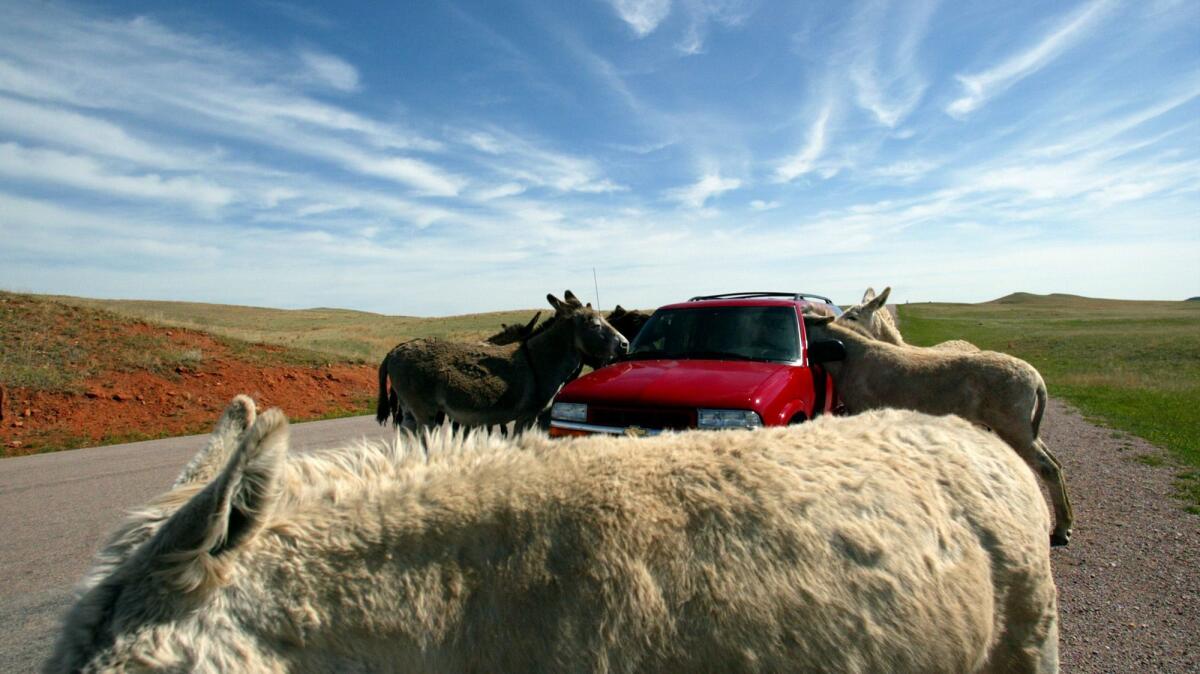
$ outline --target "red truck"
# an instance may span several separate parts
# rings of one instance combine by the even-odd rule
[[[802,422],[820,414],[840,411],[834,383],[820,364],[845,357],[841,342],[808,343],[801,314],[807,307],[822,312],[842,313],[828,298],[807,293],[745,292],[697,297],[658,308],[633,340],[629,352],[618,362],[570,382],[557,394],[551,410],[550,434],[557,437],[601,433],[651,436],[665,430],[739,428],[784,425]]]

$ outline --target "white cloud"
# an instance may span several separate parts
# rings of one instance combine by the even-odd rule
[[[26,96],[51,100],[69,100],[74,96],[74,92],[68,87],[64,86],[61,82],[33,75],[4,60],[0,60],[0,90]]]
[[[781,203],[777,201],[752,200],[749,204],[752,210],[761,212],[764,211],[773,210],[780,207]]]
[[[811,125],[806,145],[796,154],[786,159],[776,168],[775,177],[777,182],[790,182],[801,176],[814,170],[816,162],[825,152],[827,141],[827,128],[832,112],[832,102],[826,102]]]
[[[347,62],[333,55],[311,51],[304,51],[299,54],[306,71],[306,78],[344,92],[352,92],[359,89],[359,74],[356,68]]]
[[[485,154],[479,161],[521,188],[532,186],[549,188],[562,192],[599,193],[623,191],[627,189],[604,176],[601,168],[595,160],[559,152],[543,147],[534,141],[497,127],[486,130],[467,131],[460,134],[462,143]]]
[[[743,184],[739,179],[731,178],[723,178],[717,173],[709,173],[700,178],[697,182],[689,186],[674,189],[667,192],[668,197],[692,209],[702,209],[709,199],[718,196],[722,193],[738,189]]]
[[[480,201],[488,201],[517,195],[525,192],[525,187],[517,183],[506,183],[489,187],[481,188],[475,192],[474,198]]]
[[[900,161],[884,165],[872,170],[873,174],[881,177],[895,179],[902,182],[915,180],[937,168],[940,164],[934,161],[917,159]]]
[[[209,209],[227,205],[234,197],[234,191],[193,176],[166,177],[156,174],[130,175],[112,171],[91,157],[67,154],[52,150],[31,149],[12,143],[0,143],[0,173],[14,180],[34,181],[88,190],[131,198],[179,201],[201,208]]]
[[[1064,138],[1060,135],[1054,143],[1040,148],[1034,152],[1034,156],[1047,157],[1057,157],[1090,150],[1099,146],[1107,145],[1111,140],[1148,122],[1158,118],[1190,102],[1200,96],[1200,87],[1194,82],[1190,82],[1174,89],[1183,89],[1180,94],[1126,115],[1086,124],[1083,129]]]
[[[917,55],[936,5],[934,0],[901,3],[896,13],[888,12],[892,5],[882,2],[865,5],[851,34],[851,40],[856,46],[857,56],[850,68],[850,79],[854,87],[858,104],[870,112],[883,126],[894,127],[915,108],[927,87],[927,83],[917,64]],[[887,44],[885,39],[894,35],[899,36],[894,45]]]
[[[150,19],[100,20],[54,6],[44,12],[13,12],[1,36],[0,57],[5,59],[7,75],[0,77],[0,84],[9,81],[71,82],[71,87],[48,99],[104,114],[129,116],[170,126],[176,137],[187,131],[269,146],[292,154],[334,162],[345,169],[391,180],[429,194],[454,195],[467,181],[426,160],[399,154],[408,151],[440,152],[442,144],[412,132],[395,123],[384,123],[310,97],[303,89],[305,82],[347,91],[357,84],[353,67],[331,56],[308,51],[304,78],[286,76],[295,69],[296,54],[263,50],[247,51],[172,30]],[[114,148],[125,144],[117,135],[122,132],[110,123],[106,138],[92,141],[88,150],[102,142]],[[59,110],[56,114],[80,128],[86,120],[75,113]],[[45,122],[37,130],[24,114],[27,135],[45,137]]]
[[[950,103],[946,109],[947,114],[957,118],[964,117],[980,107],[986,100],[1003,91],[1022,79],[1038,71],[1062,53],[1087,36],[1088,32],[1103,18],[1110,6],[1109,0],[1099,0],[1085,5],[1062,20],[1036,44],[1021,52],[1014,54],[995,66],[974,74],[955,76],[964,89],[964,95]]]
[[[362,173],[380,177],[411,186],[426,194],[438,196],[456,196],[465,185],[466,179],[445,172],[424,161],[401,156],[377,156],[356,152],[348,148],[343,148],[337,154],[345,165]]]
[[[691,55],[702,53],[710,25],[714,22],[726,27],[735,27],[744,22],[752,9],[752,4],[744,0],[683,0],[683,7],[688,20],[683,36],[675,47],[684,54]]]
[[[262,197],[262,201],[265,206],[269,208],[275,208],[282,202],[295,199],[301,196],[301,193],[289,188],[276,187],[268,189]]]
[[[669,14],[671,7],[671,0],[609,0],[619,17],[630,26],[638,37],[643,37],[651,33]]]
[[[84,151],[155,167],[177,167],[195,163],[195,154],[166,149],[132,136],[120,126],[94,117],[73,112],[56,107],[31,103],[0,95],[0,129],[9,134],[50,144]]]

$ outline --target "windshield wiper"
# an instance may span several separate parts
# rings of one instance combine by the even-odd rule
[[[621,358],[624,360],[652,359],[661,359],[673,358],[675,357],[662,350],[651,349],[649,350],[643,350],[626,354]]]
[[[742,354],[720,351],[695,351],[682,354],[682,358],[697,359],[730,360],[758,360]]]

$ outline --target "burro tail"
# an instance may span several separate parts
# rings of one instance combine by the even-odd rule
[[[381,425],[386,425],[393,412],[392,406],[389,401],[388,380],[388,357],[385,356],[379,367],[378,373],[379,377],[377,406],[376,413],[376,420]]]

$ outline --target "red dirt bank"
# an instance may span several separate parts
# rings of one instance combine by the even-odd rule
[[[200,351],[203,355],[196,363],[160,374],[148,371],[109,371],[84,379],[81,393],[7,387],[0,426],[0,456],[13,456],[61,449],[202,432],[212,425],[227,402],[238,393],[250,394],[261,407],[279,406],[294,420],[367,412],[374,397],[376,370],[370,366],[347,364],[316,366],[262,364],[245,361],[244,357],[279,362],[283,348],[252,344],[253,354],[235,354],[228,345],[204,333],[135,323],[122,329],[166,338],[172,346]]]

